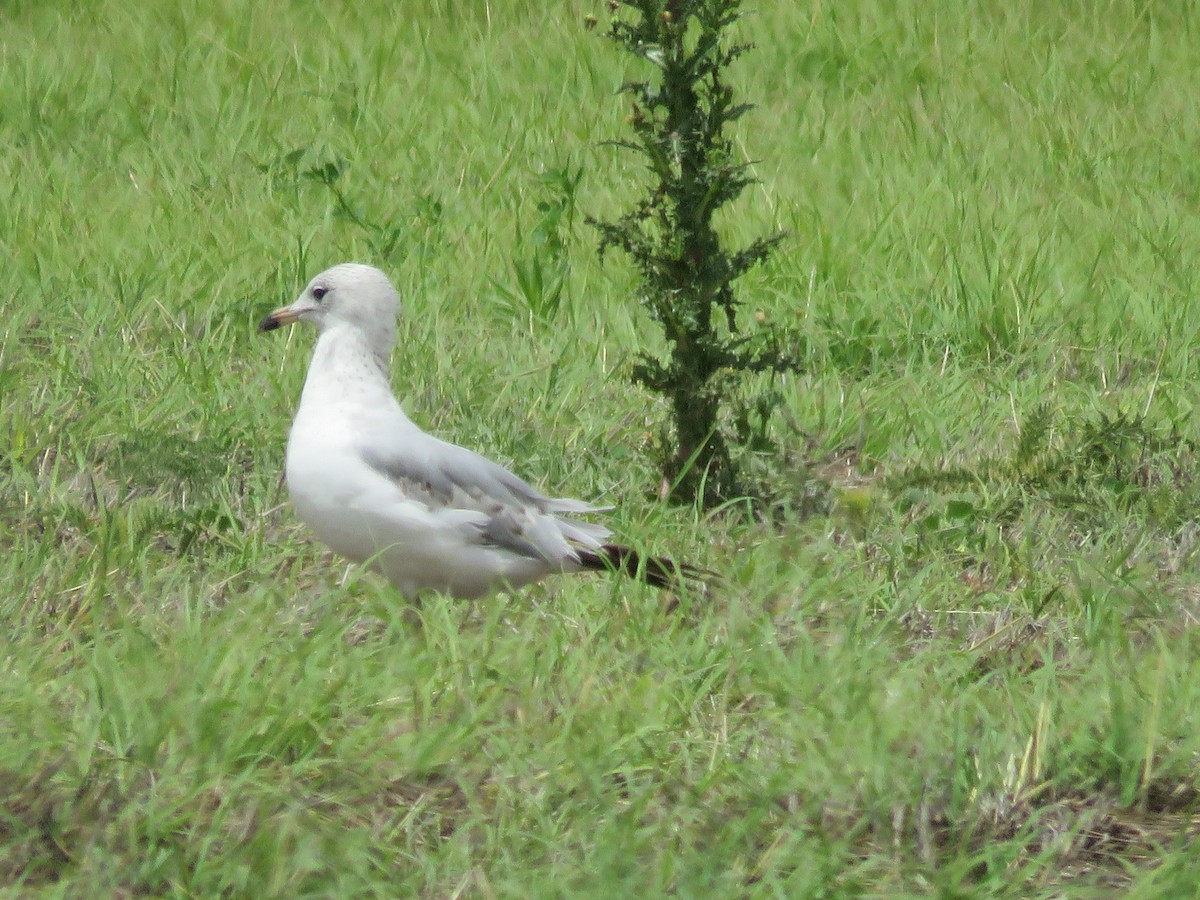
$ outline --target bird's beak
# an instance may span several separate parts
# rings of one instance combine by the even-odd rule
[[[277,309],[268,314],[259,324],[259,331],[268,332],[293,323],[299,320],[300,313],[291,306],[285,306]]]

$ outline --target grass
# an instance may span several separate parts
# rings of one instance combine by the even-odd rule
[[[761,466],[795,502],[771,524],[659,506],[650,448],[666,413],[626,383],[634,351],[654,336],[629,296],[632,273],[598,263],[582,214],[609,215],[634,193],[629,161],[599,142],[623,134],[619,55],[582,24],[604,4],[464,3],[184,3],[169,11],[97,1],[9,4],[0,43],[1,320],[0,345],[0,877],[5,896],[888,896],[1190,896],[1200,872],[1198,519],[1197,214],[1194,16],[1188,8],[1138,4],[759,4],[738,86],[760,105],[739,138],[763,181],[722,225],[734,239],[785,226],[790,243],[741,287],[765,319],[802,327],[809,371],[776,383],[784,404],[774,435],[785,455]],[[415,419],[567,494],[616,501],[615,526],[635,544],[721,570],[730,590],[669,614],[655,592],[607,579],[563,579],[488,603],[427,602],[414,628],[387,586],[330,558],[292,518],[278,477],[312,335],[257,336],[253,324],[326,265],[349,258],[386,267],[407,299],[394,382]]]

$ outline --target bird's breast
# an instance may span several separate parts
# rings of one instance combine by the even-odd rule
[[[349,434],[331,422],[327,427],[318,431],[295,427],[288,444],[285,470],[290,498],[297,515],[321,540],[346,557],[359,561],[366,559],[375,551],[369,526],[363,514],[364,493],[372,482],[371,474],[350,447]]]

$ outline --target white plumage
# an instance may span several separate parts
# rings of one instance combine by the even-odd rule
[[[293,303],[268,314],[259,327],[265,332],[299,320],[314,325],[319,334],[287,445],[286,479],[296,512],[322,542],[352,561],[372,563],[410,599],[430,589],[466,599],[533,582],[553,573],[616,568],[660,586],[675,585],[679,576],[696,577],[698,570],[655,557],[642,558],[629,548],[607,542],[608,528],[573,517],[600,509],[578,500],[548,498],[507,470],[475,453],[428,435],[408,419],[391,391],[387,372],[399,309],[398,295],[383,272],[365,265],[343,263],[316,276]]]

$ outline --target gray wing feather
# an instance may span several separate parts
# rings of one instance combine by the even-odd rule
[[[465,449],[422,434],[418,440],[406,439],[403,451],[390,447],[369,446],[363,448],[363,457],[370,466],[404,487],[407,493],[441,504],[465,505],[485,511],[487,506],[497,504],[541,507],[549,501],[530,486],[495,463]]]
[[[578,560],[568,542],[573,541],[594,549],[611,533],[600,524],[559,519],[558,514],[587,513],[604,509],[575,499],[547,497],[505,468],[472,451],[419,432],[404,436],[403,449],[375,445],[362,448],[363,458],[371,467],[402,487],[407,495],[431,506],[447,506],[475,510],[489,516],[481,531],[482,539],[518,553],[555,564]]]
[[[490,518],[482,530],[482,536],[485,541],[527,557],[543,561],[553,566],[561,566],[566,562],[579,563],[579,558],[553,520],[543,515],[530,515],[527,511],[508,509]]]

